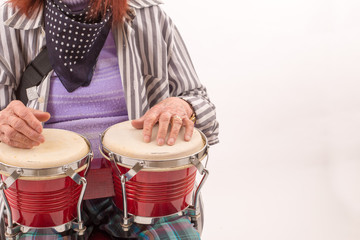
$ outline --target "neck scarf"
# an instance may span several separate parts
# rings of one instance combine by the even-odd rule
[[[100,52],[103,47],[111,27],[111,11],[108,9],[105,16],[101,19],[97,20],[90,20],[86,17],[91,9],[88,7],[81,11],[73,12],[60,0],[47,0],[45,8],[45,22],[46,42],[50,61],[52,66],[63,85],[68,92],[72,92],[81,86],[87,86],[90,84],[97,59]]]

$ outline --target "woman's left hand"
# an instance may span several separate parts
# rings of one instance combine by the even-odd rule
[[[194,123],[190,119],[190,117],[193,113],[193,111],[189,104],[184,100],[180,98],[174,97],[170,97],[160,102],[153,107],[144,115],[140,118],[132,121],[132,126],[138,129],[143,129],[143,137],[145,142],[150,142],[152,133],[153,126],[158,122],[159,124],[159,129],[157,135],[157,144],[161,146],[165,143],[165,141],[169,126],[169,124],[171,128],[167,143],[169,145],[174,145],[177,137],[180,130],[183,125],[185,126],[185,141],[190,141],[193,131],[194,127]]]

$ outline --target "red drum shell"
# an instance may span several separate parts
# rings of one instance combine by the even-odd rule
[[[126,192],[127,196],[128,212],[136,216],[147,217],[161,217],[174,214],[187,208],[192,203],[192,193],[195,181],[197,168],[194,165],[187,168],[180,168],[179,170],[163,171],[141,171],[134,176],[130,181],[126,182]],[[119,177],[113,169],[113,175],[115,191],[115,196],[114,200],[117,207],[123,210],[123,203],[121,182]],[[122,175],[130,169],[119,165],[118,166]]]
[[[31,180],[19,179],[9,188],[4,190],[12,212],[13,221],[21,225],[36,228],[45,228],[58,226],[69,222],[75,219],[77,215],[77,203],[81,193],[82,185],[78,185],[69,177],[62,177],[57,179],[37,180]],[[82,178],[87,170],[85,169],[78,173]],[[5,181],[6,177],[2,175],[2,180]]]

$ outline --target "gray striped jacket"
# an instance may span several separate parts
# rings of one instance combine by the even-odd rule
[[[121,25],[113,26],[112,30],[116,44],[120,71],[122,75],[122,79],[129,118],[134,119],[141,116],[158,102],[170,96],[180,97],[192,105],[197,117],[196,127],[203,131],[208,138],[210,144],[218,143],[218,124],[216,120],[215,107],[209,100],[206,89],[199,81],[181,36],[171,20],[158,5],[162,3],[158,0],[128,0],[128,4],[135,17]],[[21,14],[7,3],[2,3],[0,7],[0,109],[5,108],[15,97],[14,92],[19,84],[21,76],[25,68],[38,54],[46,43],[43,25],[43,9],[39,9],[33,16],[27,17]],[[28,107],[46,111],[50,82],[51,71],[41,84],[36,88],[37,96],[28,103]]]

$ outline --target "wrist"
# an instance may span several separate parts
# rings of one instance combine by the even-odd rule
[[[189,118],[189,119],[195,123],[196,119],[196,115],[194,110],[191,104],[185,100],[183,99],[182,99],[185,104],[185,106],[184,104],[187,114],[187,115]]]

